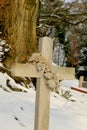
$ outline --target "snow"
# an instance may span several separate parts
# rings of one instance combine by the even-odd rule
[[[22,93],[24,92],[20,93],[12,92],[11,93],[5,92],[6,91],[0,89],[0,100],[1,98],[0,103],[0,129],[3,130],[12,130],[10,129],[17,130],[33,130],[34,114],[34,105],[35,103],[34,104],[35,99],[34,101],[35,94],[34,90],[32,91],[31,89],[29,93]],[[33,100],[32,98],[33,96]]]
[[[51,112],[51,122],[49,122],[53,124],[50,126],[50,130],[53,130],[51,129],[56,130],[86,130],[87,128],[87,100],[86,102],[87,98],[87,95],[85,94],[79,93],[81,92],[76,92],[72,90],[71,93],[72,94],[71,101],[63,98],[58,95],[57,97],[56,95],[56,99],[58,100],[53,101],[53,97],[50,98],[52,98],[51,109],[52,107]],[[53,108],[52,106],[53,104]]]
[[[53,62],[52,63],[53,66],[59,66]]]
[[[0,86],[4,89],[10,92],[11,91],[10,88],[7,87],[7,85],[6,81],[9,80],[9,84],[13,87],[11,88],[18,88],[23,90],[21,91],[28,91],[28,89],[21,85],[16,83],[15,82],[7,73],[0,73]]]
[[[50,93],[50,119],[49,130],[86,130],[87,128],[87,95],[80,92],[75,91],[70,88],[71,86],[75,86],[78,87],[78,80],[74,79],[76,80],[65,80],[61,82],[61,85],[60,94],[53,92]],[[35,105],[35,101],[36,91],[32,88],[28,89],[28,91],[26,92],[16,92],[10,91],[8,92],[0,88],[0,130],[34,130],[34,121]],[[6,73],[0,73],[0,86],[4,86],[4,88],[7,88],[6,83],[6,79],[10,78]],[[71,95],[72,96],[67,99],[62,95],[68,90]],[[12,79],[10,79],[10,80],[13,85],[15,84]]]

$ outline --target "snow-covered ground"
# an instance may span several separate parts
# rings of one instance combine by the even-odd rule
[[[50,119],[49,130],[87,130],[87,94],[83,94],[83,93],[72,90],[71,89],[70,87],[73,86],[78,86],[78,80],[64,80],[63,82],[62,80],[60,94],[57,94],[53,92],[51,92],[50,97]],[[34,123],[35,99],[36,91],[32,88],[29,89],[28,92],[14,92],[12,91],[8,92],[0,88],[0,130],[34,130]],[[3,73],[5,74],[0,74],[0,86],[3,86],[5,90],[6,86],[5,79],[9,78],[10,77],[6,75],[8,74]],[[66,95],[65,96],[65,92],[70,92]],[[14,84],[12,80],[10,79],[12,82]],[[69,99],[66,99],[67,98]]]

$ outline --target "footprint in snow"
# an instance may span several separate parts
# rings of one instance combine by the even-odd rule
[[[19,124],[23,127],[25,127],[24,123],[20,122],[19,118],[15,116],[14,115],[14,119],[17,121],[18,121]]]

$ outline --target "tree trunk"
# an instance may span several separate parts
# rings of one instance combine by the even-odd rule
[[[9,67],[15,62],[20,62],[22,63],[27,62],[32,53],[37,51],[38,47],[36,34],[36,30],[37,20],[39,4],[39,0],[21,0],[21,2],[18,0],[2,0],[3,2],[4,11],[5,25],[5,30],[7,33],[7,35],[8,41],[11,47],[11,51],[10,49],[7,59],[4,62],[4,64],[8,67]]]

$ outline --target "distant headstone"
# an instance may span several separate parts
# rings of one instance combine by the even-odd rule
[[[82,87],[82,83],[84,79],[84,76],[80,76],[79,81],[79,87]]]

